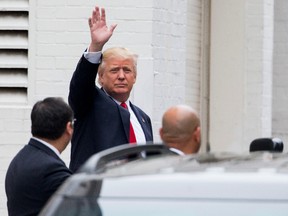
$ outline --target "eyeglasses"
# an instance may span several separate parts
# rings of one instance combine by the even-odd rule
[[[71,122],[72,128],[74,128],[74,125],[76,121],[75,117]]]

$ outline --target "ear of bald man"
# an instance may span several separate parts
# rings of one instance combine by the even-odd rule
[[[171,143],[170,142],[165,140],[165,137],[163,132],[163,128],[161,128],[160,127],[159,132],[161,139],[164,143],[166,145],[171,148],[172,148],[172,152],[175,149],[180,151],[176,151],[174,152],[181,155],[197,153],[199,151],[201,143],[201,131],[200,126],[197,126],[193,132],[192,132],[190,137],[186,140],[182,140],[182,141],[179,140],[175,142]]]

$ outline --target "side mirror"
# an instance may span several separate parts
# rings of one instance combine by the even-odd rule
[[[260,138],[253,140],[250,145],[250,149],[249,152],[262,151],[279,152],[283,152],[284,146],[283,142],[281,139],[277,138]]]

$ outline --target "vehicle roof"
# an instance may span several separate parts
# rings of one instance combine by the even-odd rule
[[[288,173],[288,157],[287,153],[254,152],[256,153],[242,154],[242,155],[230,153],[211,153],[187,155],[183,156],[173,155],[164,155],[141,159],[128,162],[119,160],[109,164],[102,173],[98,173],[99,177],[103,178],[107,177],[120,176],[134,175],[169,172],[177,173],[182,172],[186,173],[193,172],[205,172],[213,170],[217,170],[223,172],[256,172],[267,171],[275,173]]]
[[[269,200],[288,200],[288,171],[287,166],[288,159],[287,154],[280,153],[258,152],[256,153],[240,155],[228,153],[200,154],[182,156],[170,155],[161,156],[138,160],[108,168],[108,169],[97,177],[103,179],[101,194],[102,197],[136,197],[157,198],[177,198],[202,199],[206,197],[222,199],[240,199],[250,197],[250,199]]]

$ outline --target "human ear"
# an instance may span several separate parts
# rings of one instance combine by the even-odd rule
[[[74,126],[72,122],[73,121],[68,121],[70,122],[67,122],[66,126],[66,130],[69,135],[72,136],[74,130]]]
[[[201,130],[199,125],[195,130],[194,133],[194,138],[198,144],[199,143],[201,142]]]
[[[160,137],[163,141],[163,129],[161,128],[160,127],[159,132]]]

